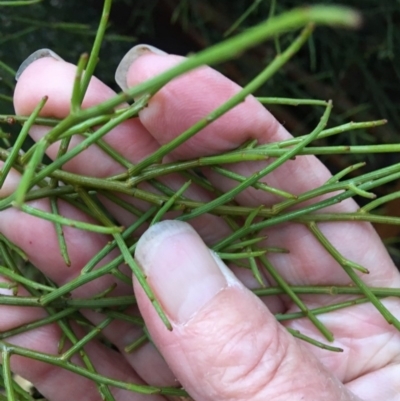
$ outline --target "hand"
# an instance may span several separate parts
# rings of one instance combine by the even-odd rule
[[[400,334],[384,320],[371,304],[363,304],[317,316],[335,335],[334,345],[343,348],[343,354],[325,351],[293,338],[283,326],[288,326],[314,338],[324,340],[307,318],[279,324],[272,314],[298,310],[287,297],[268,297],[262,301],[243,285],[255,287],[254,279],[240,269],[232,266],[240,281],[206,248],[229,233],[229,227],[217,216],[205,215],[190,222],[195,229],[183,222],[166,221],[151,227],[140,239],[135,257],[147,276],[149,284],[164,308],[173,326],[172,332],[166,329],[139,285],[135,281],[134,288],[139,308],[131,307],[125,312],[136,317],[141,312],[156,347],[149,342],[130,355],[123,352],[125,346],[141,335],[141,329],[131,323],[115,320],[102,332],[121,354],[94,340],[85,349],[99,372],[119,380],[161,386],[176,386],[180,383],[196,401],[261,400],[399,400]],[[103,139],[131,162],[136,163],[175,137],[221,104],[239,90],[238,86],[210,68],[204,67],[172,81],[155,95],[137,119],[127,120]],[[110,239],[106,236],[65,227],[65,235],[72,265],[67,267],[61,257],[53,224],[33,217],[15,209],[0,211],[0,232],[25,251],[32,262],[54,282],[61,286],[78,275],[81,269]],[[209,155],[233,149],[252,137],[263,144],[291,137],[255,98],[249,98],[174,151],[172,157],[179,159]],[[288,224],[264,231],[268,238],[265,245],[289,248],[290,254],[271,254],[268,259],[291,285],[349,285],[350,279],[303,225]],[[29,115],[44,95],[50,96],[41,115],[62,118],[69,114],[70,96],[75,74],[75,66],[50,56],[33,61],[21,74],[15,92],[15,109],[18,114]],[[320,229],[343,255],[369,269],[363,279],[369,286],[400,287],[399,274],[371,225],[359,222],[319,224]],[[12,356],[12,370],[30,380],[50,400],[98,400],[100,396],[91,381],[59,368],[29,359]],[[330,177],[328,170],[314,157],[305,156],[286,163],[268,176],[268,185],[298,194],[321,185]],[[147,52],[130,62],[119,82],[129,87],[156,75],[180,62],[182,57]],[[99,148],[92,146],[63,167],[70,172],[99,177],[117,174],[122,168]],[[10,343],[56,355],[60,332],[58,326],[53,324],[7,339]],[[44,309],[1,306],[0,332],[45,317]],[[72,292],[74,298],[91,297],[118,282],[113,296],[132,294],[130,287],[108,274]],[[86,109],[113,96],[115,92],[93,77],[83,104]],[[264,192],[250,189],[236,198],[238,204],[252,206],[273,204],[276,198]],[[126,226],[132,222],[132,216],[106,198],[101,200],[118,221]],[[145,396],[111,388],[116,400],[163,400],[161,395]],[[92,222],[90,218],[69,204],[59,201],[60,213],[70,218]],[[235,183],[205,169],[206,177],[223,192],[229,190]],[[257,171],[265,162],[238,163],[229,167],[245,176]],[[192,185],[185,195],[197,200],[208,201],[213,197],[205,190]],[[0,194],[5,197],[16,188],[20,176],[13,170]],[[332,297],[303,297],[310,309],[322,306]],[[329,209],[335,211],[350,212],[358,209],[354,201],[348,200]],[[95,325],[106,318],[99,312],[82,309],[83,315]],[[178,175],[163,177],[163,182],[177,190],[184,181]],[[388,298],[382,302],[400,318],[399,299]],[[30,132],[36,142],[49,130],[37,125]],[[49,200],[43,199],[31,202],[37,208],[50,211]],[[49,148],[48,155],[54,159],[58,148],[56,144]],[[142,210],[149,206],[143,202],[135,202]],[[79,140],[74,136],[71,147]]]

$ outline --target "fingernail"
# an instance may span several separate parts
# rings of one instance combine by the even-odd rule
[[[210,251],[196,232],[189,224],[178,221],[163,221],[152,226],[142,235],[136,247],[135,258],[145,273],[149,284],[170,320],[183,325],[197,313],[218,293],[225,288],[237,283],[237,279],[217,256]]]
[[[45,48],[36,51],[29,56],[23,61],[18,70],[15,77],[15,78],[17,82],[25,69],[32,63],[37,60],[41,58],[47,57],[51,57],[57,60],[62,61],[63,61],[63,59],[50,49]]]
[[[153,46],[145,44],[139,44],[130,49],[122,59],[116,70],[115,76],[115,80],[119,87],[124,91],[128,90],[127,79],[127,74],[130,67],[134,61],[144,54],[148,53],[152,53],[160,55],[167,55],[167,53]]]

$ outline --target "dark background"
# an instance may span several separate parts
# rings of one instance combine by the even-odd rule
[[[335,125],[351,121],[360,121],[387,118],[390,124],[372,130],[351,132],[322,141],[319,145],[325,145],[398,143],[400,138],[400,0],[346,0],[341,3],[362,11],[364,22],[363,27],[356,31],[334,30],[326,27],[318,28],[308,45],[284,68],[258,91],[257,95],[303,98],[333,99],[334,111],[330,124]],[[232,33],[234,34],[269,17],[271,1],[218,0],[114,0],[108,33],[104,43],[96,75],[118,91],[113,79],[115,69],[123,55],[136,43],[150,43],[168,52],[185,55],[223,40],[224,34],[249,7],[253,8],[247,19]],[[76,62],[82,52],[90,51],[101,13],[102,0],[45,0],[39,4],[26,7],[0,7],[0,61],[15,70],[28,55],[39,48],[48,47],[70,62]],[[245,84],[261,70],[276,54],[276,45],[271,41],[247,52],[243,57],[217,67],[226,75],[240,84]],[[309,133],[320,119],[320,109],[308,107],[290,107],[270,106],[272,111],[293,135]],[[362,160],[368,163],[363,172],[400,162],[398,154],[348,156],[338,155],[327,156],[324,161],[334,173],[353,163]],[[14,84],[13,74],[0,64],[0,106],[3,114],[12,112],[11,96]],[[395,258],[400,255],[398,248],[399,232],[396,226],[376,226]],[[302,4],[297,0],[277,0],[275,13],[279,13]],[[388,204],[381,213],[400,216],[400,200]],[[400,183],[393,183],[376,191],[379,196],[400,189]],[[294,36],[286,35],[278,39],[283,49]],[[303,4],[335,4],[329,0],[319,0]]]

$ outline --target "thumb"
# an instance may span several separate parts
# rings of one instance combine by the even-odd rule
[[[173,331],[168,331],[159,318],[150,302],[139,285],[135,282],[135,291],[139,306],[153,340],[181,384],[196,401],[253,400],[280,400],[297,399],[334,401],[354,399],[337,379],[331,376],[314,357],[310,354],[280,325],[262,302],[241,284],[220,259],[209,250],[198,235],[189,224],[177,221],[164,221],[153,226],[142,236],[137,245],[135,257],[147,276],[148,282],[172,323]]]

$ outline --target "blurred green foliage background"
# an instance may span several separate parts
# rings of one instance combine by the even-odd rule
[[[329,139],[328,144],[367,144],[400,142],[400,0],[342,0],[341,3],[361,11],[364,19],[363,27],[357,31],[334,30],[327,28],[317,29],[307,47],[260,90],[257,95],[305,98],[332,99],[334,103],[332,124],[386,118],[390,124],[366,132],[358,131]],[[96,75],[118,91],[113,79],[115,69],[125,52],[138,43],[152,44],[168,52],[185,55],[221,41],[228,34],[233,35],[277,13],[306,4],[332,4],[337,2],[329,0],[311,0],[307,3],[291,0],[114,0],[109,27]],[[90,51],[101,13],[102,0],[43,0],[40,4],[23,7],[0,7],[0,61],[7,65],[0,65],[0,100],[1,114],[13,112],[11,100],[14,83],[13,72],[28,55],[39,48],[49,47],[69,62],[76,62],[82,52]],[[229,62],[217,67],[226,75],[240,84],[246,83],[262,69],[265,64],[290,42],[293,36],[284,35],[274,41],[264,44]],[[271,110],[293,135],[309,133],[320,118],[320,110],[307,107],[291,108],[271,105]],[[368,161],[367,169],[372,170],[398,161],[396,155],[353,156],[333,155],[325,157],[324,161],[334,173],[352,163],[362,160]],[[383,238],[392,238],[399,234],[391,228],[380,229]],[[390,214],[400,214],[400,204],[389,204]],[[400,190],[400,185],[387,187],[383,191]]]

